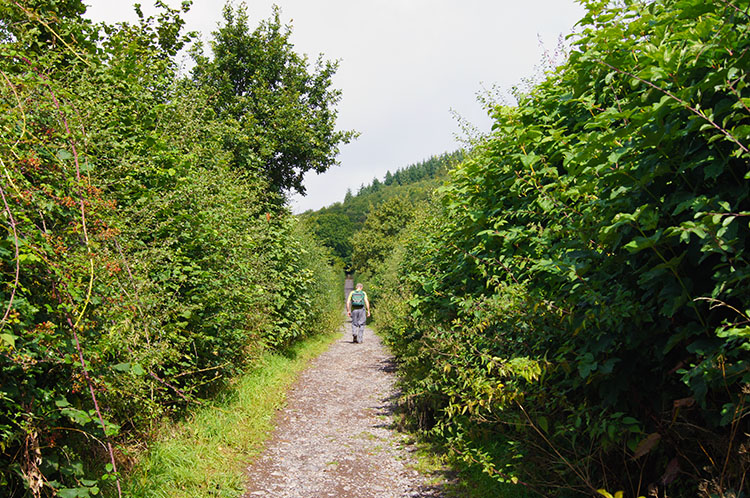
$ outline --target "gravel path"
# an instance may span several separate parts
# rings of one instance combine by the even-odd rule
[[[265,450],[247,470],[248,480],[246,498],[264,497],[289,498],[355,497],[362,498],[444,497],[442,490],[412,468],[414,449],[405,443],[405,438],[394,429],[392,420],[396,393],[392,360],[373,331],[367,327],[362,344],[353,343],[348,321],[343,336],[303,372],[288,395],[286,408],[277,415],[276,428]]]

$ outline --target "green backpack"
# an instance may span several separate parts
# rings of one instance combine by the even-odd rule
[[[354,307],[365,307],[365,291],[354,290],[351,295],[351,305]]]

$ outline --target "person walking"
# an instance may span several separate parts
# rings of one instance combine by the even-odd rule
[[[356,289],[350,292],[346,302],[347,315],[352,319],[352,327],[353,343],[362,343],[364,330],[366,322],[366,317],[370,317],[370,307],[367,295],[363,289],[363,283],[357,283]]]

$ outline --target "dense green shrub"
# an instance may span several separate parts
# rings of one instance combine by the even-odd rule
[[[494,131],[453,174],[442,194],[442,211],[414,228],[403,252],[401,281],[391,284],[391,293],[410,305],[382,325],[403,365],[405,398],[419,422],[467,461],[478,463],[500,480],[520,480],[544,494],[559,496],[591,495],[601,486],[637,495],[652,489],[660,496],[734,496],[747,491],[747,397],[750,384],[747,244],[749,233],[750,90],[746,70],[749,65],[748,2],[658,1],[590,2],[567,63],[521,99],[517,108],[493,108]]]
[[[238,133],[237,121],[217,116],[202,85],[178,75],[174,56],[187,40],[180,35],[181,12],[164,7],[157,18],[142,18],[138,25],[107,26],[101,31],[79,17],[85,9],[79,1],[57,2],[4,2],[0,27],[0,129],[2,219],[7,232],[0,240],[0,305],[0,486],[3,496],[91,496],[102,486],[116,487],[117,473],[131,462],[127,448],[143,443],[161,416],[176,415],[222,387],[222,382],[254,362],[264,348],[285,348],[298,338],[335,325],[340,315],[340,276],[327,264],[329,257],[291,215],[261,167],[238,167],[224,141]],[[331,159],[322,148],[317,157],[326,164]]]

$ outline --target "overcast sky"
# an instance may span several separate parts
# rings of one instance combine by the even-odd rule
[[[532,75],[542,61],[543,46],[554,52],[560,35],[568,35],[583,13],[583,8],[573,0],[250,0],[247,4],[252,26],[271,15],[273,4],[280,5],[283,23],[292,24],[292,40],[298,53],[307,54],[312,62],[321,52],[326,59],[341,61],[333,85],[343,91],[338,120],[339,129],[359,131],[361,135],[353,143],[343,146],[339,158],[340,164],[321,175],[306,175],[307,196],[293,198],[294,212],[320,208],[342,200],[348,187],[355,193],[359,187],[386,173],[460,147],[461,129],[452,111],[485,132],[491,124],[477,98],[477,94],[494,85],[506,90]],[[194,0],[191,10],[185,17],[188,30],[200,32],[203,40],[208,41],[221,20],[223,0]],[[89,5],[87,16],[96,21],[116,22],[136,20],[131,1],[84,0]],[[144,14],[154,13],[150,0],[142,0]],[[166,0],[169,5],[179,6],[180,0]]]

